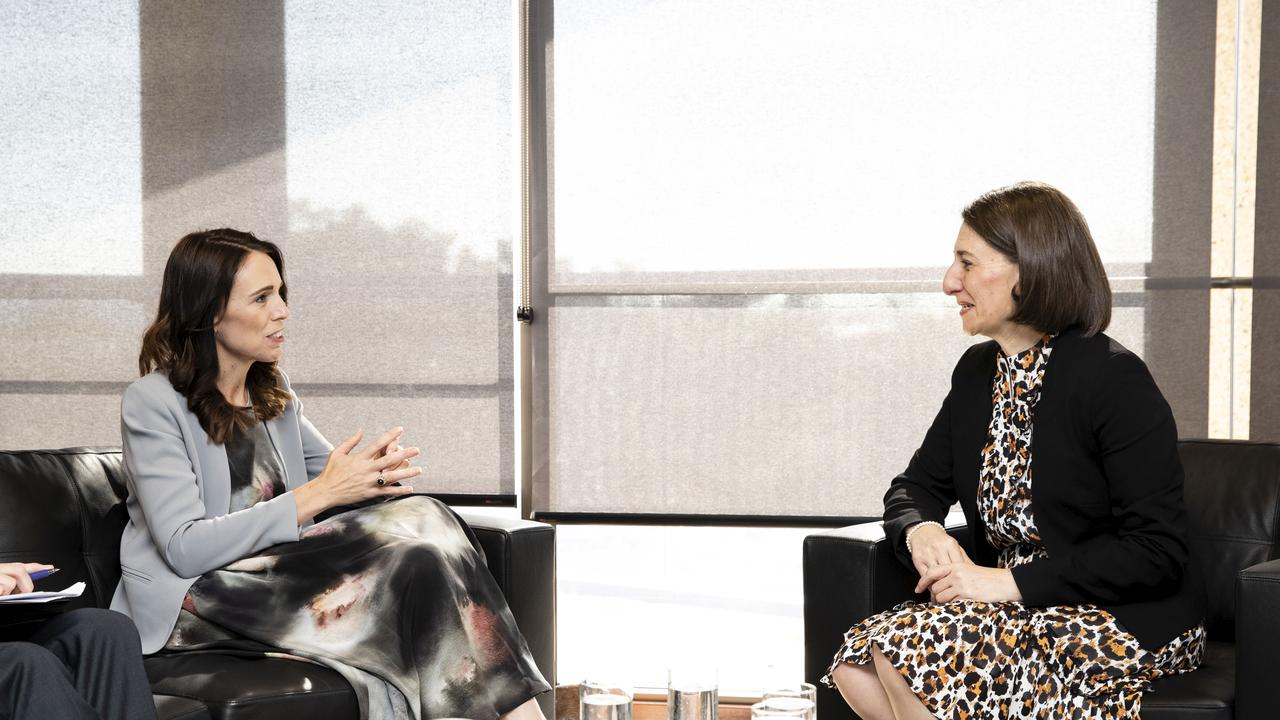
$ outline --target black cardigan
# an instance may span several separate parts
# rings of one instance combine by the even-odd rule
[[[1031,458],[1033,514],[1048,557],[1024,564],[1011,571],[1026,604],[1036,606],[1092,603],[1109,611],[1146,649],[1155,650],[1202,621],[1204,610],[1203,585],[1190,559],[1183,491],[1183,474],[1176,448],[1177,434],[1171,411],[1142,360],[1105,334],[1088,337],[1068,330],[1055,338],[1034,414]],[[998,347],[994,340],[971,347],[956,364],[948,397],[904,473],[895,478],[885,496],[885,529],[901,560],[910,565],[903,537],[908,526],[925,520],[942,521],[951,505],[958,500],[973,534],[969,554],[978,565],[995,566],[998,554],[988,542],[976,505],[981,456],[992,411],[991,387]]]

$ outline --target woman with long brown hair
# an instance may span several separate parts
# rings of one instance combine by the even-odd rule
[[[157,316],[144,335],[139,379],[129,386],[122,401],[122,442],[129,483],[128,516],[121,547],[122,577],[111,606],[135,619],[145,653],[223,647],[292,653],[336,669],[354,686],[364,717],[542,718],[534,697],[550,689],[533,662],[502,595],[474,547],[469,529],[446,507],[399,484],[421,472],[410,463],[419,450],[399,446],[402,428],[389,430],[361,448],[359,431],[333,448],[304,416],[301,404],[277,366],[283,355],[288,307],[282,254],[275,245],[231,228],[187,234],[173,250],[166,265]],[[316,516],[352,505],[361,506],[316,523]]]

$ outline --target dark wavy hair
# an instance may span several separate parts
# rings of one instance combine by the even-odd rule
[[[251,415],[229,404],[215,384],[220,373],[213,326],[223,315],[238,269],[251,252],[262,252],[272,259],[282,279],[281,296],[287,301],[282,254],[277,246],[246,232],[225,228],[187,234],[175,245],[166,263],[156,318],[144,333],[138,366],[142,376],[154,371],[166,373],[172,386],[187,399],[188,406],[212,441],[221,444],[235,433],[249,430],[253,424],[279,416],[291,398],[274,363],[253,362],[245,383],[253,406]]]
[[[989,244],[1019,266],[1019,281],[1013,293],[1016,308],[1011,320],[1047,333],[1057,333],[1074,327],[1087,336],[1104,331],[1110,323],[1112,308],[1112,291],[1086,220],[1073,202],[1058,189],[1041,182],[1021,182],[983,194],[962,211],[963,221]]]

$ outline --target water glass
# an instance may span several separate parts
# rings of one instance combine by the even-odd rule
[[[806,716],[807,720],[816,720],[816,688],[812,683],[803,682],[798,684],[766,690],[762,696],[762,701],[768,701],[776,699],[798,699],[806,701],[811,704],[811,712]],[[789,704],[784,701],[783,706]]]
[[[584,681],[579,686],[579,720],[632,720],[632,693],[628,689],[590,681]]]
[[[763,720],[788,718],[798,720],[808,720],[814,717],[816,712],[815,702],[804,698],[790,697],[773,697],[752,705],[751,711],[753,720]]]
[[[696,668],[671,668],[668,672],[668,694],[667,698],[668,720],[718,720],[718,679],[715,669]]]

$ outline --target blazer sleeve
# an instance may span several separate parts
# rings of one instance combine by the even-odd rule
[[[1111,355],[1090,398],[1091,428],[1097,440],[1101,470],[1108,484],[1114,532],[1104,533],[1087,542],[1013,568],[1012,574],[1025,602],[1034,606],[1085,603],[1121,603],[1159,596],[1178,586],[1189,562],[1182,470],[1177,450],[1177,432],[1172,413],[1142,360],[1128,352]]]
[[[905,544],[905,533],[910,526],[923,521],[944,522],[948,509],[957,501],[953,480],[951,439],[951,406],[953,393],[949,393],[927,433],[921,446],[913,455],[906,470],[894,479],[884,497],[884,528],[889,541],[899,559],[910,567],[911,559]]]
[[[183,409],[174,401],[150,390],[144,383],[135,383],[126,390],[122,404],[122,440],[130,490],[140,507],[151,538],[160,554],[177,575],[184,578],[196,577],[273,545],[298,540],[297,508],[293,494],[289,492],[246,509],[215,517],[208,517],[193,468],[198,461],[189,454],[180,419]]]

